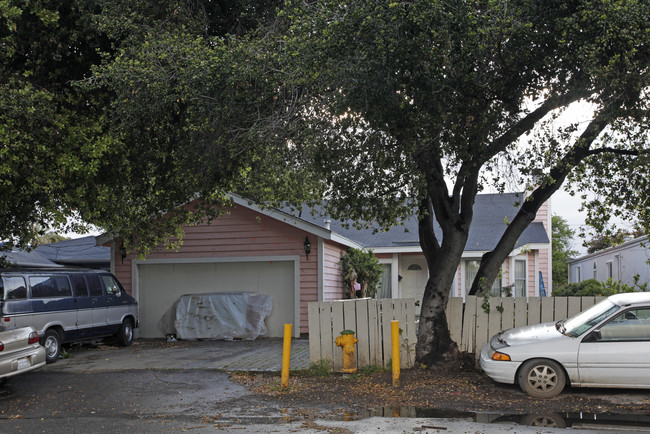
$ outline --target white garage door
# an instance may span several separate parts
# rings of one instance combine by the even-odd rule
[[[295,324],[294,269],[294,261],[265,261],[263,262],[232,262],[157,264],[148,263],[138,265],[139,277],[139,295],[140,337],[147,338],[164,337],[157,325],[159,320],[181,295],[215,292],[256,292],[273,296],[273,309],[266,322],[270,337],[283,337],[284,323]]]

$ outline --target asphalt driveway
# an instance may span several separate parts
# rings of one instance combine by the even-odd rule
[[[168,342],[162,339],[138,339],[128,348],[102,344],[92,344],[74,345],[67,350],[69,355],[41,369],[46,370],[68,372],[80,371],[82,372],[97,371],[151,369],[216,369],[228,371],[265,371],[276,372],[281,371],[283,343],[282,338],[265,338],[252,341],[180,341]],[[309,369],[309,339],[292,339],[290,369]]]

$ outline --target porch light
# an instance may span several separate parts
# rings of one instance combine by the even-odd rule
[[[309,240],[308,237],[306,237],[303,246],[304,246],[304,250],[306,254],[306,257],[307,261],[311,250],[311,245]]]

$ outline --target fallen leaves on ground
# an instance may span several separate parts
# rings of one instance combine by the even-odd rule
[[[496,383],[479,371],[448,368],[438,370],[415,368],[401,371],[400,387],[392,387],[392,371],[382,371],[372,374],[337,374],[327,377],[296,375],[290,377],[288,388],[282,389],[278,374],[258,373],[232,373],[231,379],[245,386],[259,397],[276,401],[295,408],[314,407],[355,410],[383,407],[408,407],[451,410],[469,412],[482,412],[527,413],[546,412],[641,413],[650,413],[646,391],[635,391],[615,389],[589,389],[567,388],[560,396],[550,399],[537,399],[529,397],[516,386]],[[632,395],[624,400],[606,399],[620,394]]]

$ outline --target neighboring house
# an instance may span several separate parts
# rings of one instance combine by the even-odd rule
[[[411,297],[421,299],[429,272],[418,242],[417,221],[413,218],[388,231],[374,233],[370,230],[345,229],[340,223],[304,210],[294,215],[287,211],[264,209],[233,195],[235,204],[230,213],[207,224],[186,227],[182,245],[178,250],[154,249],[142,260],[133,253],[122,255],[122,241],[108,236],[99,236],[96,243],[111,245],[111,270],[126,288],[140,303],[140,336],[146,338],[163,337],[156,324],[174,301],[184,294],[215,292],[252,291],[273,295],[274,308],[266,323],[270,336],[281,337],[285,323],[292,323],[296,335],[308,332],[307,306],[309,302],[343,299],[346,293],[341,274],[340,258],[349,247],[373,250],[383,265],[385,272],[379,297]],[[546,203],[538,214],[538,219],[527,228],[504,266],[501,278],[494,287],[497,294],[504,286],[512,286],[516,296],[536,296],[540,294],[540,272],[546,287],[551,286],[550,235],[551,214]],[[470,286],[482,254],[492,249],[516,212],[514,204],[523,202],[521,196],[514,194],[485,194],[477,197],[474,207],[474,218],[468,241],[450,295],[463,298]]]
[[[644,236],[628,240],[619,245],[598,251],[573,260],[569,262],[569,283],[575,283],[590,279],[595,279],[599,281],[605,281],[609,278],[631,286],[634,284],[634,275],[640,275],[639,283],[650,282],[650,247],[648,236]]]
[[[26,268],[57,268],[62,266],[55,263],[44,257],[34,250],[30,251],[21,250],[13,248],[5,250],[0,250],[0,257],[2,257],[9,263],[11,267]],[[4,247],[1,243],[0,248]]]
[[[96,246],[96,236],[87,236],[79,238],[61,241],[36,247],[35,251],[51,261],[69,267],[78,267],[109,270],[110,266],[110,248],[103,246]]]

